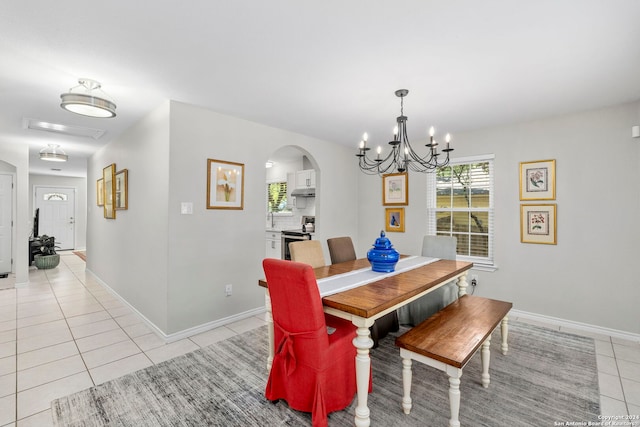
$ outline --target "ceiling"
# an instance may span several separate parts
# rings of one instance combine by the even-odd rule
[[[388,141],[400,109],[395,89],[410,89],[404,104],[411,139],[425,139],[430,125],[443,132],[459,132],[640,100],[640,0],[471,0],[317,1],[281,0],[195,1],[159,0],[151,3],[126,0],[91,2],[76,0],[4,0],[0,17],[0,143],[7,141],[30,145],[30,173],[86,176],[86,158],[168,99],[199,105],[218,112],[354,147],[354,153],[364,130],[369,132],[371,145]],[[116,119],[87,118],[60,109],[60,94],[77,85],[78,77],[101,81],[104,91],[118,104]],[[107,131],[99,140],[23,129],[24,117]],[[69,156],[69,162],[51,164],[38,159],[38,151],[49,143],[59,143]]]

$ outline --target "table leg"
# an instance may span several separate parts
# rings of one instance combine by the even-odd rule
[[[357,350],[355,362],[356,366],[357,403],[355,411],[355,427],[369,427],[370,423],[370,412],[367,403],[368,395],[371,364],[369,349],[373,346],[373,342],[370,336],[370,332],[368,326],[358,326],[357,331],[357,337],[352,341]]]
[[[468,286],[468,284],[466,280],[467,274],[465,271],[458,279],[456,285],[457,283],[458,289],[458,297],[462,297],[463,295],[467,294],[466,290]]]
[[[501,322],[501,333],[502,343],[501,348],[503,356],[504,355],[506,355],[508,351],[508,316],[505,316]]]
[[[274,356],[274,329],[272,313],[272,308],[270,300],[270,296],[267,288],[265,292],[266,319],[268,330],[268,344],[269,350],[267,362],[267,372],[270,372]]]
[[[490,381],[489,367],[490,363],[490,351],[491,333],[482,345],[481,350],[481,355],[482,371],[481,378],[482,384],[484,388],[488,388]]]

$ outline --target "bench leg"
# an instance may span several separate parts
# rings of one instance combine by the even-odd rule
[[[459,427],[460,425],[459,419],[460,399],[460,379],[462,375],[462,369],[455,368],[448,365],[446,371],[449,377],[450,388],[449,389],[450,411],[451,417],[449,421],[449,427]]]
[[[412,401],[410,395],[411,388],[412,382],[412,360],[409,358],[403,358],[402,361],[403,366],[402,370],[403,386],[403,391],[402,406],[404,413],[408,415],[412,407]]]
[[[502,343],[501,348],[503,356],[504,355],[506,355],[508,351],[508,316],[505,316],[501,322],[501,331]]]
[[[490,346],[491,336],[490,334],[482,345],[481,351],[482,375],[481,376],[482,384],[484,388],[488,388],[490,381],[489,369],[490,359]]]

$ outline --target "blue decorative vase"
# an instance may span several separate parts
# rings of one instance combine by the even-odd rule
[[[385,237],[384,231],[381,231],[380,236],[375,242],[372,249],[367,252],[367,258],[372,266],[372,270],[376,272],[393,272],[399,259],[399,253],[394,249],[389,239]]]

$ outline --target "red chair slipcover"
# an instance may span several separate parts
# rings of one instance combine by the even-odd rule
[[[284,399],[292,409],[312,413],[312,426],[328,426],[327,414],[347,407],[352,401],[356,393],[355,358],[356,350],[351,341],[356,337],[356,327],[350,322],[324,313],[313,269],[307,264],[275,259],[264,259],[263,266],[271,300],[274,329],[274,357],[265,392],[266,399],[271,400]],[[327,327],[336,329],[329,335]]]

